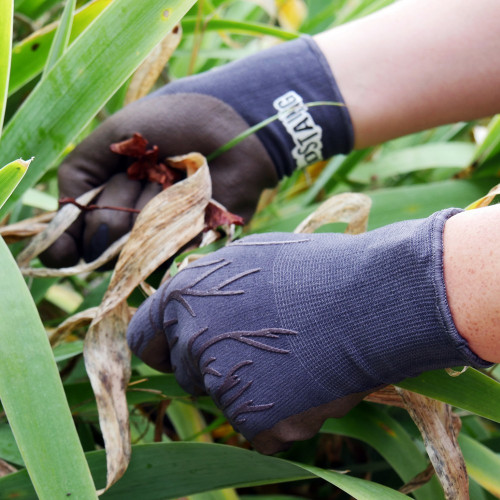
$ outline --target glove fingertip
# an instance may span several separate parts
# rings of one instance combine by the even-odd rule
[[[77,264],[80,257],[77,244],[74,238],[68,233],[63,233],[51,246],[42,253],[41,253],[39,257],[41,261],[46,267],[53,268],[61,268],[73,266]]]
[[[155,369],[162,372],[172,372],[170,360],[170,352],[167,338],[160,323],[156,322],[154,311],[152,311],[153,305],[153,297],[142,304],[130,322],[127,333],[127,341],[133,353],[137,356],[145,363]]]

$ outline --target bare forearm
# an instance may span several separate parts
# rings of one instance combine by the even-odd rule
[[[497,27],[500,20],[500,2],[496,0],[439,0],[403,0],[370,16],[317,35],[315,39],[328,60],[350,112],[355,132],[355,148],[361,148],[424,129],[457,121],[474,119],[500,112],[500,65],[496,64],[500,50],[500,32]]]
[[[492,362],[500,363],[500,262],[498,255],[500,236],[500,205],[459,213],[446,222],[444,234],[444,273],[448,299],[453,318],[459,332],[469,343],[472,350],[483,359]]]

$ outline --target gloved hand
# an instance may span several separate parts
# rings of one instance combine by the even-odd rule
[[[75,197],[107,181],[108,185],[94,204],[140,208],[160,190],[160,185],[129,180],[125,173],[130,161],[111,152],[110,145],[127,139],[137,132],[159,147],[159,159],[195,151],[208,155],[248,128],[280,111],[281,118],[210,163],[213,186],[213,196],[230,210],[248,220],[254,212],[261,191],[276,184],[279,178],[292,172],[296,166],[301,167],[340,152],[346,153],[353,147],[352,127],[346,107],[324,106],[307,109],[303,103],[315,101],[343,101],[324,56],[310,37],[303,37],[200,75],[179,80],[166,86],[155,93],[125,108],[106,121],[69,154],[59,169],[59,187],[61,197]],[[130,229],[134,216],[124,212],[97,210],[85,214],[50,248],[41,257],[47,266],[73,266],[81,255],[88,261],[96,258],[113,242]]]
[[[443,274],[442,235],[445,221],[459,210],[451,209],[437,213],[426,219],[401,222],[360,235],[328,234],[301,235],[277,233],[247,237],[197,261],[164,285],[138,309],[129,326],[128,339],[131,349],[143,360],[160,371],[173,371],[181,387],[192,394],[209,394],[235,427],[262,453],[276,453],[292,442],[314,436],[326,418],[342,416],[370,392],[427,370],[466,365],[490,366],[473,353],[456,329],[448,306]]]

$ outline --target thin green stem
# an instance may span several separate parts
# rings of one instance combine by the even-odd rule
[[[232,139],[209,155],[208,155],[207,159],[208,163],[234,147],[248,137],[280,118],[283,112],[279,112],[272,116],[267,118],[246,130]],[[316,102],[303,103],[305,104],[300,103],[288,109],[287,113],[299,106],[305,105],[308,108],[322,106],[345,106],[343,103],[330,101],[314,101]]]

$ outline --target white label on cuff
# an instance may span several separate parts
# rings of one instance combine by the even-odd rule
[[[278,112],[280,120],[291,137],[295,145],[291,153],[297,164],[297,168],[301,168],[323,159],[322,150],[323,146],[322,139],[322,128],[316,124],[301,96],[294,91],[289,91],[273,101],[273,106]]]

